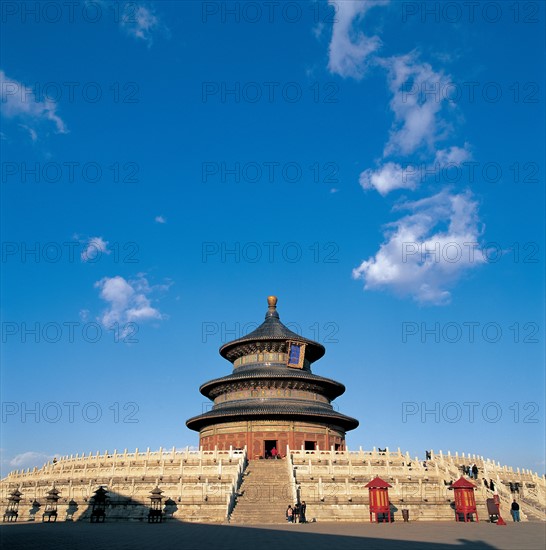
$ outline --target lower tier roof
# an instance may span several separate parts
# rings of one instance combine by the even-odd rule
[[[187,427],[193,430],[198,431],[207,426],[227,422],[234,422],[244,420],[291,420],[310,421],[320,424],[332,424],[340,427],[346,431],[354,429],[359,425],[358,420],[325,407],[314,405],[302,407],[300,403],[296,404],[282,403],[259,403],[249,406],[241,406],[237,404],[230,406],[223,406],[186,420]]]

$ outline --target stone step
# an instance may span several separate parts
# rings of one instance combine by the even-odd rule
[[[238,508],[236,515],[243,514],[249,514],[255,516],[260,516],[264,515],[263,510],[258,511],[257,513],[256,508]],[[267,515],[273,514],[277,514],[283,517],[286,511],[286,505],[281,508],[273,508],[267,511]]]
[[[248,509],[250,508],[239,508],[237,513],[244,513],[248,515],[256,516],[263,515],[263,510],[256,510],[256,508]],[[281,508],[274,508],[267,510],[267,514],[281,514],[283,518],[286,511],[286,505]]]
[[[281,524],[286,522],[285,513],[288,505],[292,499],[291,492],[291,481],[287,463],[282,461],[260,461],[251,461],[246,469],[234,509],[229,522],[239,524],[266,524]]]
[[[244,478],[246,479],[255,478],[259,478],[267,480],[268,479],[273,479],[286,478],[287,474],[287,472],[274,472],[276,473],[268,472],[260,472],[252,471]]]
[[[244,487],[256,489],[264,489],[264,491],[268,491],[276,488],[280,489],[287,485],[289,486],[291,484],[285,480],[279,480],[279,482],[274,484],[268,484],[257,482],[244,482],[240,487]]]
[[[267,510],[280,510],[285,511],[288,505],[283,502],[282,505],[275,506],[274,503],[260,503],[260,507],[256,513],[263,513],[263,507],[267,505]],[[253,512],[256,511],[256,503],[237,503],[236,509],[239,510],[249,511]]]
[[[250,487],[263,487],[268,489],[277,487],[284,484],[290,484],[288,479],[280,479],[274,483],[268,483],[264,480],[260,481],[258,480],[246,481],[241,484]]]
[[[254,499],[247,499],[239,498],[236,503],[243,506],[264,506],[273,507],[271,506],[279,507],[284,504],[288,505],[290,503],[290,499],[288,498],[267,499],[263,499],[259,501]]]
[[[238,518],[236,519],[231,519],[229,523],[240,524],[278,524],[287,523],[286,519],[273,520],[273,519],[248,518],[242,519]]]
[[[287,477],[287,473],[272,474],[265,472],[260,475],[260,473],[252,472],[245,477],[243,481],[254,480],[259,479],[266,482],[275,480],[286,479]]]
[[[280,482],[286,482],[290,481],[288,475],[280,476],[274,476],[274,477],[267,475],[263,476],[251,475],[243,480],[243,483],[252,484],[260,484],[270,486],[275,485]]]
[[[245,515],[258,516],[263,516],[263,511],[261,510],[257,512],[255,508],[252,509],[248,508],[238,508],[237,515],[244,513]],[[281,508],[273,509],[267,511],[267,515],[278,515],[284,517],[286,510],[286,505]]]

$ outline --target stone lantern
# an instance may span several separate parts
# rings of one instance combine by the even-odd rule
[[[71,499],[68,503],[66,521],[74,521],[74,515],[77,511],[78,510],[78,506],[77,502],[73,499]]]
[[[380,478],[376,477],[365,486],[369,489],[370,522],[372,522],[372,514],[376,513],[376,523],[379,523],[379,514],[386,515],[390,524],[391,520],[391,513],[388,492],[388,488],[392,487],[391,485]]]
[[[163,491],[157,486],[149,493],[151,494],[150,499],[151,503],[150,508],[148,515],[148,522],[153,523],[162,522],[163,517],[162,508],[162,495]]]
[[[164,502],[165,506],[164,510],[165,514],[165,519],[173,519],[174,515],[178,508],[176,503],[173,499],[169,498]]]
[[[45,522],[47,517],[47,522],[51,522],[52,517],[54,522],[56,521],[58,512],[57,513],[58,500],[60,499],[59,492],[54,486],[47,494],[46,498],[46,502],[44,512],[42,516],[42,522]]]
[[[31,507],[29,511],[29,516],[28,521],[34,521],[36,520],[36,516],[41,506],[40,502],[38,502],[35,498],[34,501],[31,503]]]
[[[450,490],[454,490],[455,506],[455,511],[456,521],[460,521],[461,515],[464,522],[472,521],[472,514],[476,514],[476,521],[479,522],[476,505],[474,491],[476,486],[463,477],[461,477],[449,487]]]
[[[9,522],[13,521],[17,521],[18,513],[18,509],[21,498],[22,493],[18,489],[14,489],[8,498],[8,505],[6,509],[3,518],[3,522],[7,521]]]
[[[100,487],[94,492],[94,496],[92,498],[92,509],[91,513],[90,522],[104,522],[106,515],[107,492],[102,486],[98,486]]]

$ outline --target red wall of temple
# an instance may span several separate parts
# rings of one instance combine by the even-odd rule
[[[288,445],[293,449],[298,449],[305,445],[305,441],[310,441],[315,442],[317,447],[324,450],[330,449],[333,446],[340,445],[340,450],[344,449],[345,440],[342,435],[318,433],[314,432],[288,432],[283,430],[281,431],[259,431],[235,433],[218,434],[206,436],[200,438],[200,446],[205,450],[212,450],[216,447],[220,450],[228,450],[231,445],[234,448],[243,448],[247,446],[249,457],[254,458],[264,455],[264,442],[267,440],[277,440],[277,450],[284,456]]]

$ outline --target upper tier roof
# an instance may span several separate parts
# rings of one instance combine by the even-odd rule
[[[244,388],[246,381],[258,385],[263,381],[269,381],[273,384],[281,382],[287,387],[294,386],[307,383],[318,386],[320,393],[327,396],[331,401],[345,393],[345,385],[331,379],[322,377],[305,370],[281,368],[269,367],[256,367],[243,370],[237,369],[233,374],[211,380],[203,384],[200,388],[200,392],[204,395],[212,399],[211,394],[220,388],[234,384],[238,384]]]
[[[277,299],[275,296],[268,296],[268,310],[265,317],[265,321],[255,330],[243,337],[224,344],[219,351],[221,355],[229,361],[233,362],[240,357],[254,353],[264,351],[271,351],[271,345],[275,346],[275,352],[277,349],[276,344],[290,340],[306,344],[305,358],[309,360],[311,363],[321,358],[325,353],[325,348],[320,343],[310,340],[299,335],[288,329],[280,320],[279,315],[276,309]]]

